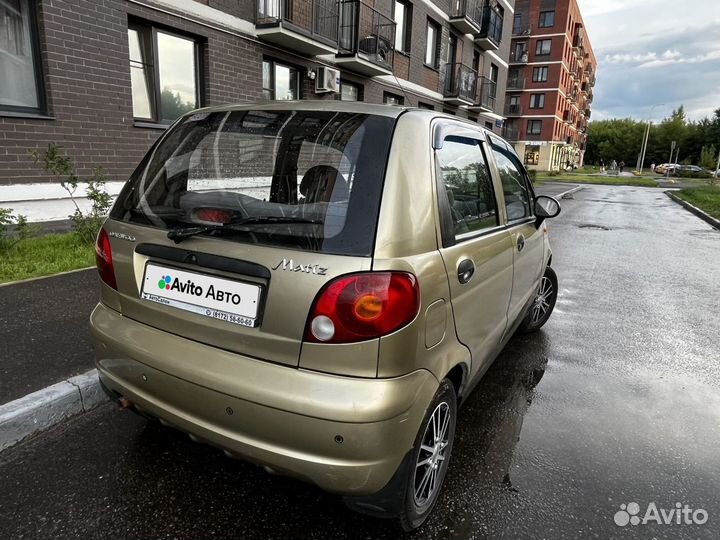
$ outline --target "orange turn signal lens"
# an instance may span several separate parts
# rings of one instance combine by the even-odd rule
[[[366,320],[373,320],[380,316],[382,311],[382,301],[377,295],[363,295],[354,303],[354,313],[358,318]]]

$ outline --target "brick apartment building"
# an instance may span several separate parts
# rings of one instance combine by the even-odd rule
[[[29,158],[27,150],[60,143],[75,160],[80,174],[89,174],[94,166],[102,166],[110,180],[124,180],[165,127],[182,112],[196,107],[268,99],[337,99],[409,105],[444,111],[476,121],[499,132],[502,125],[514,6],[512,0],[0,0],[0,186],[50,181]]]
[[[517,0],[512,29],[512,41],[505,110],[506,120],[504,135],[512,143],[528,168],[544,170],[557,170],[571,165],[582,166],[586,144],[587,125],[590,118],[597,64],[587,32],[576,0]]]

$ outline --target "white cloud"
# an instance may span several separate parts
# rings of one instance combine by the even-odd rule
[[[672,0],[578,0],[586,25],[588,35],[599,62],[594,105],[593,119],[620,117],[645,118],[651,116],[666,115],[683,103],[691,118],[698,119],[720,107],[720,96],[716,90],[720,85],[720,0],[693,0],[683,3]]]

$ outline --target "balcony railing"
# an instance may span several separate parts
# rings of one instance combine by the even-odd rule
[[[530,132],[526,133],[525,140],[532,141],[540,141],[542,138],[542,134],[541,132],[537,133],[533,133]]]
[[[282,25],[292,30],[333,46],[337,46],[338,38],[338,8],[336,0],[257,0],[256,24],[258,28],[270,28]]]
[[[586,100],[588,103],[592,103],[594,98],[593,92],[591,91],[587,94]]]
[[[507,84],[507,90],[523,90],[526,84],[526,80],[521,77],[514,77],[508,79]]]
[[[587,108],[584,110],[585,118],[589,120],[591,116],[591,109],[589,108]]]
[[[530,35],[531,29],[528,23],[522,23],[513,25],[512,34],[513,37]]]
[[[483,13],[481,0],[452,0],[450,16],[450,23],[454,25],[459,29],[465,33],[477,33],[481,27]]]
[[[477,72],[470,67],[459,63],[448,63],[445,67],[445,78],[443,92],[445,98],[460,100],[471,104],[475,102],[477,83]]]
[[[503,20],[503,16],[492,6],[486,3],[483,9],[482,23],[480,32],[475,36],[476,42],[487,50],[498,50],[502,38]]]
[[[512,126],[506,126],[503,130],[503,137],[507,140],[513,142],[519,140],[519,128]]]
[[[476,104],[482,108],[491,111],[495,110],[497,94],[497,83],[486,77],[478,77],[478,91]]]
[[[508,103],[505,107],[505,115],[508,116],[521,116],[522,114],[522,106],[519,104],[512,104]]]
[[[513,49],[510,56],[510,63],[518,63],[527,64],[529,60],[529,51],[522,49],[519,50]]]
[[[388,69],[392,69],[393,61],[395,34],[395,22],[370,6],[359,0],[341,0],[340,5],[339,42],[339,55],[358,55],[368,61]]]

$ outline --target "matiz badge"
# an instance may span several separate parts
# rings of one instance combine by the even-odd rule
[[[326,275],[327,268],[314,264],[297,264],[291,259],[284,259],[271,269],[273,270],[281,269],[296,272],[303,272],[318,275]]]
[[[117,238],[123,240],[134,242],[136,241],[136,237],[131,235],[126,234],[113,231],[109,231],[108,234],[109,237]]]

